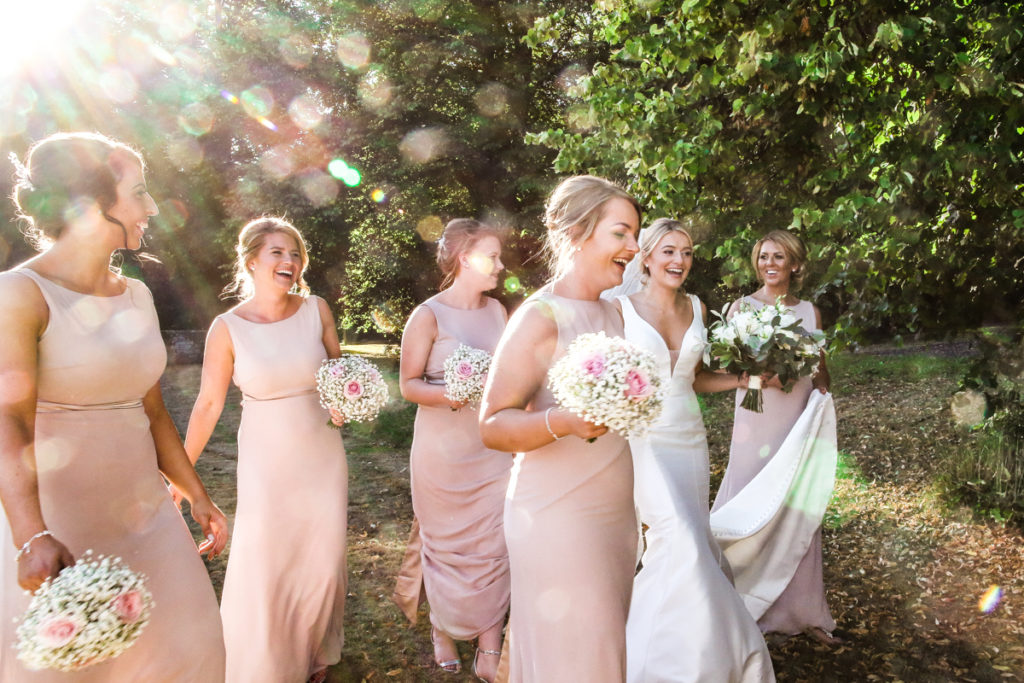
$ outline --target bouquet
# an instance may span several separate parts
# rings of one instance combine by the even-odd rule
[[[131,570],[117,557],[92,556],[91,551],[87,551],[74,565],[66,568],[53,580],[48,579],[34,595],[17,628],[17,641],[18,658],[30,669],[56,669],[62,671],[75,671],[120,655],[134,643],[148,622],[153,602],[151,595],[145,586],[145,577]]]
[[[469,404],[479,402],[482,397],[485,382],[492,358],[490,353],[461,343],[450,356],[444,361],[444,379],[446,386],[445,395],[449,400]]]
[[[548,372],[548,383],[559,406],[572,412],[595,424],[602,425],[624,436],[643,436],[661,412],[663,396],[656,360],[653,354],[622,338],[606,336],[603,332],[581,334],[569,346],[565,354]]]
[[[734,373],[747,372],[750,376],[749,385],[741,407],[756,412],[763,412],[763,401],[761,387],[761,374],[771,373],[778,376],[785,392],[791,390],[790,381],[814,374],[819,366],[821,352],[825,343],[824,334],[818,331],[810,332],[799,326],[796,317],[779,301],[756,310],[749,303],[741,302],[737,313],[730,319],[726,318],[726,309],[715,315],[720,319],[710,328],[710,340],[705,348],[705,364],[712,370],[722,369]]]
[[[363,358],[352,355],[344,355],[339,358],[324,360],[316,374],[316,381],[321,405],[326,409],[334,409],[340,413],[346,422],[353,421],[360,422],[373,420],[387,403],[389,399],[388,387],[380,371],[371,363]]]

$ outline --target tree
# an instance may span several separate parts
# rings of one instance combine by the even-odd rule
[[[636,1],[600,4],[597,24],[612,53],[578,88],[576,109],[562,123],[534,136],[533,141],[559,151],[554,165],[558,172],[593,172],[617,178],[629,186],[653,214],[689,217],[714,262],[708,278],[735,289],[749,281],[748,250],[758,235],[775,227],[791,227],[811,245],[813,297],[835,314],[837,333],[940,333],[1019,316],[1024,295],[1023,175],[1024,133],[1024,6],[1019,2],[841,2],[834,0],[686,0],[682,2]],[[557,17],[540,22],[530,39],[540,45],[561,27]]]

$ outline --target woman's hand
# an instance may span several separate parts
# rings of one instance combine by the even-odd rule
[[[63,568],[73,565],[75,561],[69,550],[51,535],[37,537],[21,556],[17,563],[18,575],[18,583],[23,589],[34,592],[39,588],[46,579],[56,577]]]
[[[467,401],[453,401],[449,400],[449,406],[452,411],[457,411],[469,404]]]
[[[344,416],[337,409],[333,408],[329,408],[330,419],[331,423],[340,428],[344,426],[346,422]]]
[[[548,421],[551,429],[559,438],[570,435],[574,435],[586,440],[591,440],[601,436],[608,432],[608,427],[601,425],[597,425],[569,411],[554,407],[548,414]]]
[[[750,377],[748,372],[741,372],[737,377],[737,389],[748,389]]]
[[[184,495],[172,484],[168,483],[168,491],[171,496],[175,506],[180,512],[181,509],[181,504],[184,499]]]
[[[191,515],[201,528],[205,536],[206,540],[198,546],[199,554],[209,553],[209,559],[213,559],[222,552],[226,544],[228,536],[228,524],[225,516],[207,495],[191,503]]]
[[[812,378],[812,386],[823,394],[829,393],[831,382],[830,373],[823,359],[816,373]]]

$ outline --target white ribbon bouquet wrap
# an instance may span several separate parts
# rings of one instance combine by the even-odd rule
[[[445,395],[449,400],[470,405],[478,405],[481,399],[492,359],[492,355],[484,350],[469,346],[461,343],[444,362],[444,381],[446,386]]]
[[[720,319],[711,326],[703,362],[712,370],[722,370],[737,374],[745,372],[750,375],[749,384],[741,406],[754,412],[763,412],[761,374],[777,374],[785,392],[792,390],[792,380],[815,374],[819,366],[821,353],[825,346],[825,335],[819,331],[808,331],[799,325],[797,319],[778,299],[775,304],[763,306],[759,311],[746,302],[741,302],[735,315],[727,319],[727,309],[714,314]]]
[[[30,669],[54,669],[67,672],[76,671],[118,656],[131,647],[147,625],[154,600],[145,585],[145,576],[133,571],[118,557],[94,556],[87,550],[75,564],[62,570],[55,579],[45,581],[34,595],[17,628],[17,657]]]
[[[389,402],[389,392],[385,379],[377,367],[365,359],[354,355],[347,354],[335,359],[324,360],[316,374],[316,382],[322,407],[335,410],[341,414],[346,422],[361,422],[374,420],[382,408]]]
[[[555,363],[548,373],[548,383],[559,406],[574,413],[595,424],[605,426],[623,436],[643,436],[660,414],[663,401],[663,390],[656,359],[652,353],[620,337],[609,337],[603,332],[580,334],[568,347],[564,356]]]

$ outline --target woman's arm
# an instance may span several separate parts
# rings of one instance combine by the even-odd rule
[[[227,520],[221,511],[213,504],[186,453],[176,428],[164,404],[158,381],[143,397],[143,406],[150,423],[150,431],[154,441],[159,471],[190,501],[192,517],[200,526],[207,540],[199,546],[200,553],[209,551],[211,558],[219,554],[227,542]]]
[[[323,329],[322,336],[322,340],[328,359],[335,359],[341,356],[340,345],[335,320],[332,312],[326,301],[319,297],[315,297],[317,304]]]
[[[542,304],[534,302],[514,317],[498,345],[488,376],[480,411],[480,429],[484,446],[506,452],[523,452],[533,450],[554,441],[556,434],[559,438],[572,434],[588,440],[606,433],[608,428],[595,425],[570,412],[557,408],[541,411],[526,410],[527,406],[542,386],[556,349],[557,341],[557,324],[542,308]]]
[[[184,448],[189,460],[193,464],[199,459],[211,436],[222,412],[233,371],[233,346],[227,325],[221,319],[216,319],[211,326],[206,341],[199,393],[192,409],[186,433]]]
[[[826,362],[826,356],[824,350],[820,353],[820,362],[816,373],[812,378],[812,386],[823,394],[827,394],[830,390],[831,380],[829,371]],[[823,329],[821,313],[817,306],[813,305],[817,329]]]
[[[435,407],[448,407],[455,409],[463,407],[464,403],[451,401],[445,397],[446,388],[442,385],[428,383],[424,378],[427,361],[438,332],[436,320],[429,307],[421,305],[416,308],[411,315],[402,335],[399,375],[399,383],[401,394],[406,400],[421,405]]]
[[[743,375],[736,375],[722,371],[716,372],[704,368],[702,360],[698,360],[693,386],[696,393],[713,393],[747,387],[747,377]],[[701,315],[706,330],[708,317],[706,305],[701,301]],[[729,311],[728,316],[732,315],[737,302],[734,302]]]
[[[36,536],[47,529],[40,505],[34,453],[34,431],[37,391],[38,340],[48,320],[48,309],[37,287],[23,276],[8,273],[0,276],[0,328],[3,332],[3,342],[0,346],[0,496],[16,548],[28,548],[17,561],[19,586],[34,591],[47,578],[56,576],[61,569],[74,563],[74,559],[66,547],[51,535]]]

